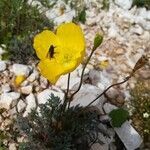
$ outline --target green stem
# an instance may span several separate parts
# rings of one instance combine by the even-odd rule
[[[64,112],[66,108],[68,100],[69,87],[70,83],[70,72],[68,75],[67,87],[67,91],[65,93],[64,104],[63,102],[62,108],[62,112]]]
[[[71,95],[70,100],[68,105],[68,109],[69,107],[71,102],[75,94],[79,91],[81,87],[83,82],[83,78],[85,69],[91,58],[95,50],[94,48],[93,48],[90,54],[90,55],[87,60],[84,66],[81,74],[80,83],[77,90]]]
[[[67,87],[66,96],[67,99],[69,91],[70,79],[70,74],[71,76],[70,72],[68,75]]]

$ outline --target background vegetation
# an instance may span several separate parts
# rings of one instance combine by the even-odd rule
[[[1,0],[0,3],[0,45],[5,43],[7,53],[3,54],[3,59],[11,58],[9,59],[22,63],[27,63],[31,57],[34,57],[34,52],[32,46],[32,37],[35,31],[36,32],[44,28],[48,28],[52,29],[53,28],[53,24],[44,14],[39,12],[38,5],[34,6],[33,5],[29,5],[27,0]],[[43,5],[46,5],[46,1],[44,0],[45,1],[41,1]],[[49,6],[48,4],[47,7]]]

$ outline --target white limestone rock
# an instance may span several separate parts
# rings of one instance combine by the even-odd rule
[[[4,71],[6,68],[6,63],[4,61],[0,61],[0,72]]]
[[[111,25],[109,29],[108,30],[108,35],[110,38],[114,38],[118,36],[119,29],[118,28],[116,24],[115,23],[111,23]]]
[[[14,143],[9,143],[9,150],[17,150],[16,144]]]
[[[126,10],[130,9],[132,5],[133,1],[134,0],[114,0],[116,1],[114,2],[122,8]]]
[[[53,90],[47,89],[37,94],[37,99],[39,104],[43,104],[46,103],[49,98],[50,98],[51,94],[55,94],[53,95],[60,97],[61,100],[65,99],[64,98],[64,93],[60,92],[57,92]]]
[[[32,82],[39,78],[39,72],[35,70],[33,72],[27,79],[29,82]]]
[[[54,9],[52,9],[48,11],[46,11],[46,16],[51,19],[53,19],[54,23],[54,24],[58,25],[64,22],[68,22],[72,21],[72,20],[75,15],[75,10],[70,8],[70,6],[65,4],[62,0],[58,0],[56,4],[53,8]],[[65,12],[60,11],[62,10]]]
[[[29,94],[26,98],[26,101],[27,105],[25,113],[22,115],[27,116],[28,114],[29,113],[32,111],[30,110],[36,107],[36,101],[35,97],[33,93]]]
[[[25,108],[26,107],[26,103],[22,100],[20,99],[17,105],[18,112],[22,112]]]
[[[139,35],[143,34],[144,31],[142,27],[138,25],[137,25],[129,30],[131,31],[129,32],[134,33]]]
[[[33,88],[32,85],[28,85],[28,86],[21,87],[21,89],[20,89],[22,94],[26,94],[27,95],[31,93],[32,93]]]
[[[99,95],[99,94],[103,91],[95,86],[89,84],[85,84],[84,86],[83,84],[80,90],[74,97],[73,101],[71,102],[71,106],[75,106],[79,104],[82,106],[86,106]],[[101,108],[100,109],[101,103],[105,102],[104,101],[104,97],[99,98],[96,102],[93,103],[93,107],[94,106],[98,105],[100,110]]]
[[[11,92],[7,93],[2,93],[0,96],[0,107],[2,107],[3,109],[3,107],[7,109],[9,109],[11,104],[13,100],[15,100],[19,99],[20,95],[20,93],[14,92]]]
[[[141,137],[138,133],[131,125],[129,122],[130,121],[125,121],[127,122],[124,122],[120,128],[116,128],[116,126],[114,129],[117,134],[125,146],[127,150],[134,150],[136,149],[140,147],[138,146],[140,146],[142,142],[142,138]],[[105,105],[103,107],[106,113],[108,113],[115,109],[117,109],[117,107],[108,103],[105,103]]]
[[[2,91],[1,89],[2,93],[7,93],[11,91],[10,85],[7,83],[2,85]]]
[[[44,89],[46,89],[48,85],[48,80],[42,76],[40,76],[40,86]]]
[[[89,78],[91,79],[93,85],[94,85],[100,88],[103,88],[103,90],[110,85],[111,85],[111,79],[112,81],[110,74],[108,74],[105,70],[101,71],[94,70],[90,70],[89,74]]]
[[[31,68],[29,66],[21,64],[13,64],[12,68],[12,72],[17,76],[18,75],[23,75],[27,77],[29,75]]]
[[[66,75],[64,75],[60,77],[56,84],[56,86],[61,88],[62,89],[67,89],[68,74]],[[70,79],[70,86],[69,84],[70,90],[75,84],[79,83],[80,79],[80,77],[78,77],[78,73],[76,69],[75,71],[71,72]]]

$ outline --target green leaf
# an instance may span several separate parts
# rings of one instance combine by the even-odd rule
[[[121,127],[122,124],[128,119],[129,115],[128,111],[125,110],[121,108],[113,110],[109,113],[109,116],[111,119],[113,127]]]
[[[96,50],[101,44],[103,40],[103,36],[99,34],[96,34],[95,38],[94,39],[94,45],[93,50]]]
[[[86,9],[85,8],[79,13],[78,18],[79,16],[79,21],[84,24],[86,21],[86,10],[85,12]]]

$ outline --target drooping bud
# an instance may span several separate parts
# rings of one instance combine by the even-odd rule
[[[135,72],[139,69],[141,68],[148,63],[148,57],[147,57],[143,55],[142,55],[136,63],[133,69],[133,72]]]

